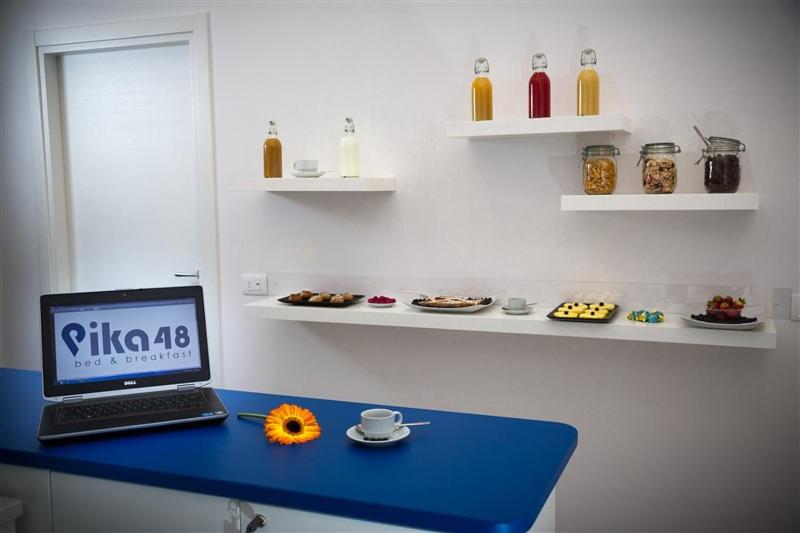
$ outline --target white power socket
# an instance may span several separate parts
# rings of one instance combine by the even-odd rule
[[[267,274],[242,274],[241,278],[242,280],[242,293],[245,295],[267,295]]]

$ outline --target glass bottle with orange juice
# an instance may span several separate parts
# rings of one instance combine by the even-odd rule
[[[577,116],[594,115],[599,115],[599,76],[595,68],[597,60],[595,51],[592,49],[583,49],[581,56],[581,65],[582,67],[577,79]]]
[[[492,120],[493,116],[492,107],[492,85],[488,76],[489,68],[488,59],[481,57],[475,60],[474,69],[476,76],[472,84],[472,119],[475,121],[488,120]]]
[[[264,178],[278,178],[282,177],[282,146],[277,136],[277,128],[275,122],[270,120],[269,125],[268,136],[263,145],[264,173]]]

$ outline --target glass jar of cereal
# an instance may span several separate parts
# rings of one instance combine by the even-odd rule
[[[642,180],[645,193],[673,193],[677,185],[677,167],[675,154],[682,152],[679,145],[668,142],[646,144],[642,147],[638,164],[643,162],[642,171]]]
[[[611,194],[615,191],[617,180],[617,167],[616,156],[620,154],[619,149],[612,145],[591,145],[585,147],[582,152],[583,160],[583,185],[585,193],[590,195],[601,194]]]

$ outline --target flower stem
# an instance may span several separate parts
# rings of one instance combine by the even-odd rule
[[[266,419],[268,415],[266,415],[255,413],[244,412],[240,412],[236,414],[238,418],[243,418],[248,417],[253,418]]]

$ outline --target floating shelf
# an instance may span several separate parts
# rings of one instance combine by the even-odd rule
[[[570,337],[702,345],[772,349],[776,348],[776,332],[774,323],[770,318],[759,329],[747,331],[731,331],[695,328],[687,325],[677,314],[668,314],[663,324],[645,324],[628,321],[622,309],[611,323],[604,324],[569,323],[547,319],[548,308],[536,308],[530,315],[514,316],[504,314],[498,304],[487,310],[472,314],[458,314],[434,313],[419,311],[399,302],[391,308],[373,308],[362,302],[345,308],[300,307],[280,303],[275,296],[244,305],[246,317],[309,322],[401,327]]]
[[[607,114],[590,116],[565,116],[531,119],[506,119],[483,121],[446,122],[446,136],[453,138],[480,139],[492,139],[574,134],[583,133],[630,133],[631,127],[631,120],[623,114]]]
[[[721,194],[702,193],[698,194],[621,194],[599,195],[561,195],[561,211],[728,211],[757,210],[759,206],[759,197],[757,193],[739,193]]]
[[[396,189],[396,178],[378,177],[338,178],[303,178],[285,177],[283,178],[236,178],[233,182],[232,190],[242,192],[262,191],[273,192],[390,192]]]

